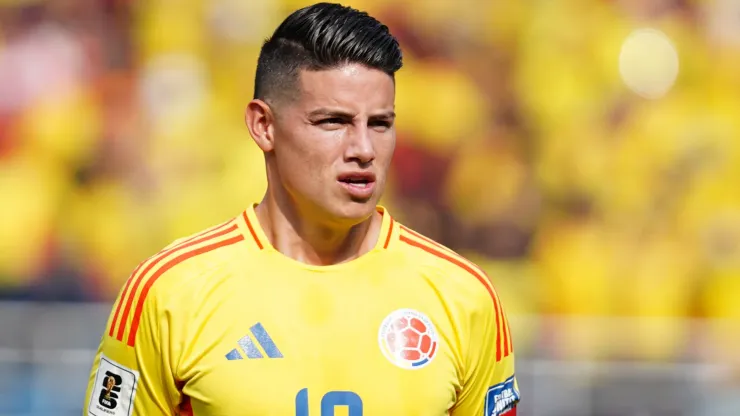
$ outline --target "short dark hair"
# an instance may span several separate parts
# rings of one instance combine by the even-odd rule
[[[393,78],[395,73],[402,67],[402,53],[398,42],[386,26],[365,12],[338,4],[328,3],[318,3],[296,11],[286,18],[262,47],[258,61],[255,80],[254,98],[265,100],[272,98],[284,97],[297,89],[297,81],[300,70],[308,70],[315,71],[335,68],[347,64],[361,64],[371,68],[381,70]]]

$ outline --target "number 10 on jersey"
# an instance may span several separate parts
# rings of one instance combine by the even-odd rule
[[[363,406],[361,398],[356,393],[347,391],[332,391],[323,395],[321,399],[321,416],[335,416],[335,407],[340,406],[347,406],[349,416],[363,416]],[[308,389],[304,388],[297,393],[295,400],[296,412],[296,416],[309,416],[308,395]]]

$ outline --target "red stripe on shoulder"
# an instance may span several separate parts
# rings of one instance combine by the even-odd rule
[[[243,217],[246,224],[255,242],[261,251],[263,249],[263,245],[259,239],[249,219],[246,211],[243,212]]]
[[[509,350],[512,355],[514,351],[513,346],[513,338],[510,333],[509,340]],[[507,322],[507,327],[509,330],[510,332],[510,326],[508,326],[508,319]]]
[[[176,257],[171,259],[148,278],[142,290],[138,300],[133,318],[132,323],[127,342],[129,346],[134,346],[135,339],[143,310],[145,300],[150,289],[160,276],[175,266],[189,259],[202,254],[210,252],[219,248],[234,244],[244,240],[244,235],[238,235],[227,239],[183,253]]]
[[[440,250],[456,258],[466,264],[470,267],[477,271],[479,275],[486,276],[486,273],[482,269],[453,250],[403,225],[400,225],[401,230],[411,235],[417,239],[427,243],[427,244]],[[485,278],[482,283],[487,286],[487,290],[490,292],[495,292],[488,278]]]
[[[119,298],[112,322],[109,331],[109,336],[113,336],[121,308],[124,303],[128,293],[128,289],[133,281],[136,279],[137,273],[146,262],[151,259],[167,252],[182,244],[187,243],[208,233],[221,229],[234,220],[232,219],[216,226],[212,227],[197,234],[170,247],[164,249],[148,259],[139,264],[128,278]]]
[[[508,339],[505,345],[505,352],[504,357],[514,353],[513,344],[513,340],[512,342],[513,337],[511,333],[511,326],[508,318],[504,312],[502,307],[502,315],[504,318],[504,327],[506,334]]]
[[[162,251],[163,252],[181,245],[192,241],[205,235],[223,229],[230,224],[231,224],[236,220],[233,218],[221,224],[212,227],[202,231],[188,238],[178,242],[174,244]],[[236,230],[236,225],[232,225],[231,228]]]
[[[184,241],[170,248],[163,251],[154,257],[147,266],[136,278],[132,288],[130,290],[119,328],[116,337],[119,341],[123,340],[127,320],[131,311],[131,308],[138,288],[145,276],[158,264],[168,256],[172,254],[187,248],[227,234],[236,230],[238,226],[234,224],[227,228],[223,228],[231,222],[228,222],[211,230],[212,234],[206,231]]]
[[[387,249],[388,246],[390,241],[393,230],[394,225],[394,221],[392,217],[389,217],[390,221],[388,233],[383,247],[385,249]]]
[[[501,311],[502,320],[503,328],[503,349],[504,347],[503,356],[505,357],[509,356],[510,352],[510,338],[508,322],[502,308]]]
[[[425,242],[428,244],[441,250],[447,252],[457,255],[454,251],[431,239],[403,225],[400,225],[401,230],[409,234],[410,234],[416,238]]]
[[[455,253],[448,249],[450,251],[443,251],[437,247],[444,247],[435,242],[434,247],[402,235],[398,238],[405,243],[423,250],[433,255],[456,265],[475,277],[486,289],[492,300],[494,305],[496,324],[496,362],[502,360],[501,319],[501,312],[497,296],[484,273],[464,260]]]
[[[113,318],[110,325],[109,334],[112,338],[114,332],[121,307],[125,300],[125,296],[130,285],[137,273],[144,263],[144,261],[137,266],[127,280],[123,289],[119,297]]]

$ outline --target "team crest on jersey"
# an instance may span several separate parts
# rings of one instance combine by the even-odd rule
[[[381,351],[390,362],[403,369],[419,369],[429,364],[436,355],[438,347],[438,336],[432,321],[425,315],[415,310],[409,309],[400,309],[391,313],[383,320],[378,333],[378,339]]]

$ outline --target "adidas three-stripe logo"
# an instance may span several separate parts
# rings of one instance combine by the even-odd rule
[[[236,348],[226,354],[227,360],[239,360],[243,359],[242,354],[238,351],[240,350],[250,359],[260,359],[264,357],[263,352],[269,358],[283,358],[282,354],[261,323],[257,323],[250,328],[251,337],[249,333],[236,342],[240,348]],[[257,346],[261,347],[262,351]]]

